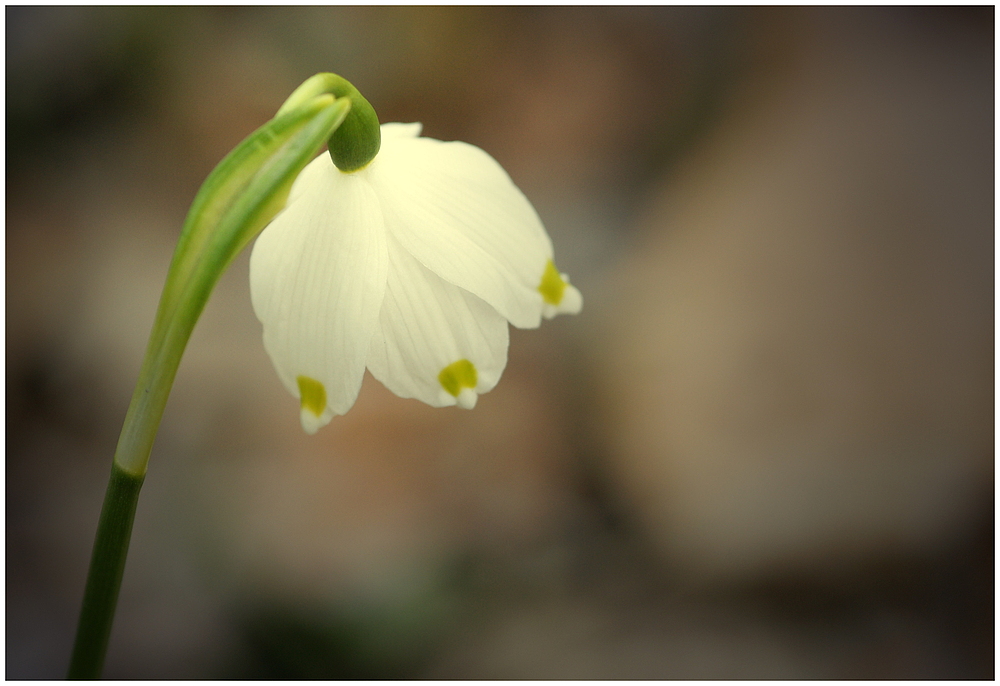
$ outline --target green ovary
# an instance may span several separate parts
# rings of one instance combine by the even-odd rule
[[[300,393],[301,407],[309,411],[317,417],[321,416],[326,407],[327,400],[324,386],[319,382],[309,377],[303,376],[297,376],[297,382]]]
[[[461,359],[443,368],[439,374],[438,378],[441,385],[447,392],[453,396],[458,397],[462,389],[466,387],[475,389],[478,380],[476,367],[468,359]]]
[[[556,306],[562,301],[566,285],[551,259],[550,259],[545,268],[538,290],[546,303]]]

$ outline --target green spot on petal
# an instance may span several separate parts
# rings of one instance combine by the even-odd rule
[[[320,417],[326,408],[327,400],[324,386],[319,382],[309,377],[303,376],[298,376],[297,381],[300,393],[301,405],[303,409],[307,410],[317,417]]]
[[[447,392],[453,396],[458,397],[463,387],[474,389],[477,384],[477,371],[474,365],[468,359],[461,359],[443,368],[439,374],[439,381],[441,385]]]
[[[538,290],[546,303],[556,306],[562,301],[566,285],[551,259],[550,259],[545,268]]]

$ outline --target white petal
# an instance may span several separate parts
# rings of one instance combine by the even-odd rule
[[[321,155],[309,165],[296,182],[298,195],[261,234],[254,247],[250,263],[251,295],[254,309],[264,328],[264,343],[282,381],[291,394],[302,400],[302,427],[311,433],[328,422],[334,414],[344,414],[354,403],[362,381],[370,339],[376,327],[385,288],[388,263],[383,222],[377,198],[363,174],[345,174],[336,169],[328,155]],[[303,399],[301,378],[320,383],[325,402],[310,411],[307,400],[316,401],[316,392]]]
[[[422,123],[387,123],[381,125],[380,130],[383,139],[391,137],[394,138],[418,138],[422,130]]]
[[[499,380],[506,363],[508,340],[508,322],[491,307],[476,296],[448,283],[431,272],[405,251],[391,235],[387,239],[390,266],[385,295],[379,319],[380,328],[372,338],[368,366],[373,376],[400,397],[418,399],[433,406],[459,405],[468,409],[475,405],[477,395],[491,390]],[[455,369],[455,364],[460,372],[442,381],[441,375],[446,368]],[[474,369],[474,383],[465,375]]]
[[[544,303],[538,289],[545,268],[552,255],[552,244],[532,206],[496,161],[480,149],[464,143],[394,136],[384,139],[382,149],[370,167],[370,179],[381,200],[387,231],[396,237],[408,252],[441,278],[480,297],[517,327],[528,328],[539,326]]]
[[[312,189],[317,194],[321,193],[322,185],[328,181],[329,168],[332,164],[332,160],[324,149],[324,152],[305,167],[293,183],[286,205],[285,210],[296,202],[308,189]],[[330,166],[320,159],[325,156],[330,162]]]

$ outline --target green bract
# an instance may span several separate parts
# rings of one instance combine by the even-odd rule
[[[137,476],[143,474],[157,429],[184,347],[215,283],[232,260],[284,206],[293,181],[343,121],[351,107],[350,101],[323,94],[301,98],[291,106],[284,106],[277,116],[243,141],[209,175],[192,204],[169,270],[140,375],[116,450],[115,461],[122,469]]]
[[[328,144],[330,155],[336,167],[342,172],[353,172],[365,167],[378,153],[381,143],[381,136],[378,118],[373,108],[351,83],[336,74],[330,73],[319,73],[307,80],[292,93],[278,112],[279,116],[304,101],[322,94],[331,94],[339,98],[349,99],[351,105],[350,110],[343,122],[332,135]]]

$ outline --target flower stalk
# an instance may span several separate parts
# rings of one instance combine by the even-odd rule
[[[125,564],[139,493],[144,477],[132,475],[113,463],[111,476],[100,517],[78,627],[78,633],[71,658],[68,679],[98,678],[102,670]]]
[[[216,282],[237,255],[284,206],[294,179],[344,121],[352,107],[352,99],[321,92],[284,105],[276,117],[245,139],[210,173],[191,206],[170,267],[139,376],[118,443],[93,550],[69,672],[71,679],[94,679],[101,675],[126,559],[133,520],[152,445],[186,344]]]

